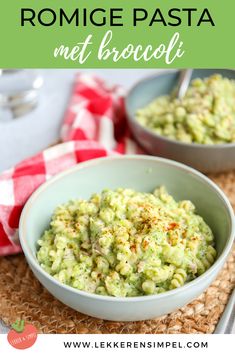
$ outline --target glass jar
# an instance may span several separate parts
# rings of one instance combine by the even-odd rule
[[[24,69],[19,70],[15,69],[8,70],[0,69],[0,120],[5,121],[26,114],[37,106],[38,102],[39,93],[39,89],[43,83],[43,79],[40,73],[40,70]]]

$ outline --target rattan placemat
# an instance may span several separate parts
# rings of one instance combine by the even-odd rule
[[[38,328],[39,332],[46,333],[213,333],[213,332],[229,298],[231,292],[235,285],[235,246],[233,251],[224,267],[218,277],[208,289],[198,298],[183,308],[173,313],[157,319],[138,322],[111,322],[93,318],[79,313],[69,308],[58,301],[45,290],[35,278],[26,263],[23,255],[19,255],[0,258],[0,317],[8,326],[17,319],[23,319],[28,323],[32,323]],[[216,176],[209,175],[226,193],[235,209],[235,172],[225,174],[221,174]]]

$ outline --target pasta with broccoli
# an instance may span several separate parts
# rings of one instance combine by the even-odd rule
[[[151,193],[144,193],[129,189],[104,190],[100,193],[94,194],[87,200],[72,200],[63,205],[59,205],[54,212],[49,227],[38,241],[37,258],[42,268],[60,282],[80,290],[101,295],[120,297],[128,297],[157,294],[180,287],[202,274],[212,265],[216,257],[216,253],[213,233],[201,216],[197,214],[193,204],[190,200],[177,201],[168,193],[164,187],[159,187]]]

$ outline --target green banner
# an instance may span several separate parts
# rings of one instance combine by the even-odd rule
[[[233,68],[235,63],[235,49],[233,44],[235,7],[235,1],[229,0],[220,1],[216,0],[157,0],[65,0],[9,0],[0,2],[0,27],[1,35],[0,68],[33,68],[37,67],[54,68],[179,68],[186,67],[203,68],[208,67],[213,68],[220,67]]]

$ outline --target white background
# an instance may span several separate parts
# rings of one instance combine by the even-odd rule
[[[101,353],[115,352],[118,353],[137,353],[141,352],[152,353],[171,353],[175,352],[190,353],[219,353],[223,352],[230,353],[234,352],[234,335],[195,335],[191,334],[185,335],[180,334],[178,335],[75,335],[67,334],[55,335],[51,334],[49,335],[43,334],[45,335],[39,335],[37,340],[31,348],[29,348],[24,352],[41,353],[53,352],[60,353],[64,352]],[[62,341],[95,342],[131,342],[135,341],[140,342],[176,342],[176,344],[180,342],[181,346],[186,347],[187,342],[208,342],[208,348],[177,348],[166,348],[136,349],[132,348],[126,349],[110,349],[89,349],[77,348],[65,349]],[[9,345],[6,335],[0,335],[0,349],[1,353],[15,353],[18,351]]]

